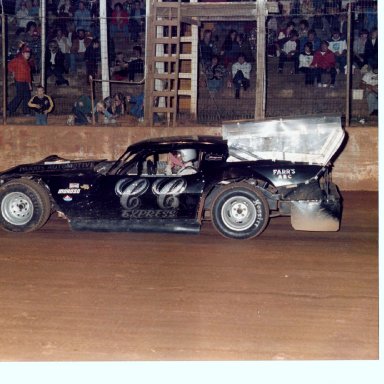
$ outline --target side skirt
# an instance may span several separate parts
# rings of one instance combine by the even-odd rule
[[[170,219],[164,220],[114,220],[98,219],[94,220],[86,219],[80,219],[76,218],[69,221],[69,224],[72,230],[77,231],[113,232],[130,232],[175,233],[197,234],[200,232],[201,228],[200,224],[195,220],[174,220]]]

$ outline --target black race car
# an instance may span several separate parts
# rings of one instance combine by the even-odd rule
[[[335,231],[339,229],[341,202],[337,188],[330,180],[330,160],[345,136],[339,118],[318,118],[314,119],[298,119],[223,125],[223,134],[225,138],[204,136],[163,138],[146,140],[130,146],[118,160],[68,160],[54,155],[32,164],[24,164],[0,173],[0,224],[3,229],[16,232],[34,231],[44,225],[54,211],[66,218],[73,230],[108,231],[139,231],[199,233],[203,220],[211,220],[218,232],[227,238],[246,239],[259,235],[268,224],[270,218],[282,215],[290,215],[293,228],[299,230],[322,231]],[[320,146],[320,152],[312,150]]]

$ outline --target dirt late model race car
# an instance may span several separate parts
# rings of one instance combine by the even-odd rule
[[[203,220],[211,220],[216,230],[226,238],[245,239],[257,236],[264,230],[271,218],[281,215],[290,216],[293,228],[297,230],[318,231],[338,231],[340,222],[341,200],[336,185],[330,181],[330,161],[343,140],[345,134],[341,126],[340,118],[332,117],[277,120],[260,122],[247,122],[223,125],[223,137],[175,137],[147,140],[131,145],[118,160],[69,160],[53,155],[35,163],[20,165],[0,173],[0,201],[1,209],[0,224],[3,229],[16,232],[28,232],[42,227],[54,211],[67,219],[72,230],[174,232],[199,233]]]

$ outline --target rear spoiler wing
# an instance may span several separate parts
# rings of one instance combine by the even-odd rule
[[[332,116],[327,117],[290,118],[284,119],[260,121],[251,121],[223,124],[222,129],[223,138],[227,140],[230,155],[227,161],[248,161],[263,160],[301,162],[326,166],[342,144],[345,137],[345,132],[342,126],[340,117]]]

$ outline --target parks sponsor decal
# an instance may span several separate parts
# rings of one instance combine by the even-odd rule
[[[295,175],[296,171],[295,169],[281,168],[279,169],[273,169],[273,176],[278,179],[284,180],[288,179],[292,179],[293,175]]]

